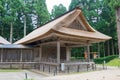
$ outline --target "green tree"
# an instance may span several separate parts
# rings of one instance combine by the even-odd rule
[[[27,30],[31,27],[29,26],[33,26],[29,24],[33,22],[32,21],[31,14],[33,14],[32,9],[33,11],[32,6],[33,8],[32,1],[34,0],[21,0],[21,4],[22,6],[21,10],[22,16],[22,20],[24,25],[23,30],[24,28],[23,32],[24,30],[24,36],[26,36],[26,34],[30,32],[31,30]],[[29,32],[28,32],[28,31],[29,31]]]
[[[16,22],[17,16],[17,12],[20,8],[18,4],[19,4],[19,0],[11,1],[12,0],[7,0],[3,3],[6,3],[4,4],[5,8],[4,6],[5,13],[3,19],[4,23],[5,23],[10,26],[10,41],[12,44],[13,34],[13,27],[15,20]]]
[[[1,35],[3,35],[3,31],[2,20],[2,13],[4,12],[4,8],[2,4],[2,0],[0,2],[0,31]]]
[[[59,6],[55,5],[52,10],[51,17],[53,19],[61,15],[67,11],[66,8],[67,7],[65,7],[61,4],[57,5]]]
[[[47,9],[46,2],[46,0],[36,0],[35,3],[34,7],[35,5],[35,11],[34,11],[37,17],[37,26],[43,25],[44,24],[50,20],[50,15]]]
[[[14,42],[17,41],[19,39],[20,39],[24,36],[30,32],[35,29],[36,25],[35,24],[37,21],[37,26],[42,25],[47,22],[48,22],[50,18],[50,14],[48,12],[46,5],[45,0],[13,0],[15,1],[11,0],[0,0],[0,34],[5,38],[8,40],[10,39],[10,34],[8,33],[11,33],[13,37],[13,38],[11,37],[12,40],[10,40]],[[11,29],[10,27],[11,25]]]
[[[120,0],[106,0],[106,2],[113,10],[114,8],[116,13],[116,17],[117,29],[118,40],[119,54],[119,59],[120,57]]]

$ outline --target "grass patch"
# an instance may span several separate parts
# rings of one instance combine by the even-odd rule
[[[22,70],[18,69],[0,69],[0,72],[20,72]]]
[[[103,64],[104,61],[107,63],[112,60],[119,57],[117,56],[119,55],[111,55],[113,56],[109,56],[98,58],[94,59],[94,62],[97,64]]]
[[[26,80],[35,80],[33,79],[23,79]]]
[[[118,58],[116,58],[110,61],[105,65],[109,66],[116,66],[116,67],[120,66],[120,59]]]

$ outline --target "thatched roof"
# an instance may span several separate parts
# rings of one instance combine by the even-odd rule
[[[11,43],[4,39],[4,38],[0,36],[0,44],[11,44]]]
[[[44,38],[52,37],[52,36],[56,37],[54,36],[61,37],[62,39],[65,38],[63,39],[67,38],[65,39],[69,38],[68,40],[70,39],[74,41],[74,40],[81,41],[79,40],[86,41],[91,41],[91,43],[99,42],[111,39],[112,38],[99,32],[91,27],[83,15],[82,11],[79,9],[77,8],[73,10],[68,12],[60,17],[40,27],[33,31],[23,38],[14,43],[15,44],[27,44],[40,40]]]

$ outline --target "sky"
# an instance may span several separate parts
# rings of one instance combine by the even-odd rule
[[[71,1],[72,0],[46,0],[47,7],[49,12],[51,13],[51,9],[52,10],[54,5],[56,5],[63,4],[67,9],[68,10],[69,5]]]

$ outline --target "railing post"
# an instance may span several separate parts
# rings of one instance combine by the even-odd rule
[[[49,67],[49,74],[51,72],[50,68],[50,64]]]
[[[27,73],[25,73],[25,79],[27,80],[28,78]]]
[[[57,66],[55,66],[55,68],[53,72],[54,77],[56,74],[57,76]]]
[[[12,64],[10,64],[10,69],[12,69]]]
[[[78,73],[80,68],[78,64],[77,69],[77,71]]]
[[[43,66],[43,73],[45,69],[44,63]]]
[[[70,69],[68,65],[67,70],[68,74]]]
[[[87,66],[87,70],[88,72],[89,65],[88,63]]]

